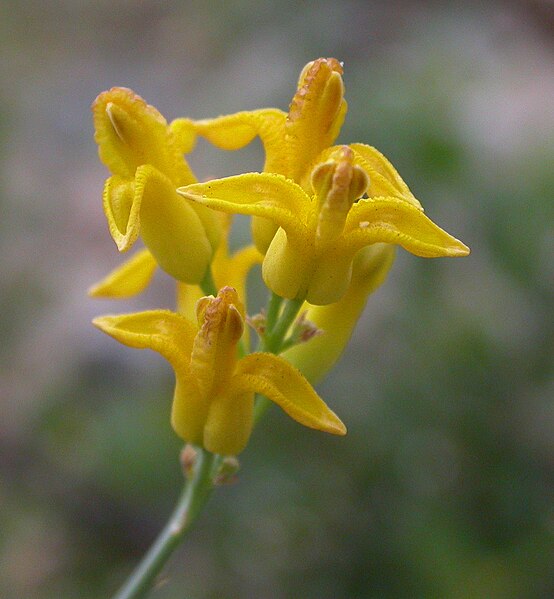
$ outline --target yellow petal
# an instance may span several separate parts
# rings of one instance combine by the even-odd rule
[[[192,120],[185,118],[179,118],[172,121],[169,126],[169,130],[173,136],[174,140],[175,146],[181,154],[187,154],[193,151],[197,140],[197,135],[195,126]]]
[[[308,427],[334,434],[341,435],[346,434],[346,429],[343,423],[318,395],[301,373],[285,360],[275,355],[264,353],[253,353],[240,360],[237,366],[235,384],[246,391],[250,390],[263,395],[280,406],[286,413],[298,422]]]
[[[226,392],[215,396],[211,402],[207,416],[204,431],[203,445],[207,450],[220,455],[238,455],[246,446],[252,430],[253,422],[254,392],[236,392],[231,386]]]
[[[151,252],[162,269],[178,280],[188,283],[199,283],[203,278],[212,256],[212,248],[201,221],[194,209],[177,194],[170,180],[150,165],[143,165],[136,171],[134,204],[140,204],[140,220],[141,234],[145,244]]]
[[[394,246],[387,244],[375,244],[360,250],[354,260],[351,281],[347,291],[338,302],[321,306],[314,306],[306,303],[300,312],[306,310],[306,318],[324,332],[307,342],[293,346],[281,355],[301,371],[304,376],[313,384],[318,383],[337,361],[348,342],[370,294],[382,284],[393,262],[395,251]]]
[[[280,228],[275,235],[266,253],[262,266],[262,273],[263,279],[268,288],[278,295],[288,299],[305,299],[314,266],[314,246],[309,237],[290,240],[284,229]]]
[[[280,110],[271,108],[252,111],[245,111],[212,119],[199,120],[194,122],[197,133],[209,140],[215,146],[225,150],[237,150],[251,142],[258,135],[263,143],[266,155],[266,159],[272,163],[279,164],[283,159],[284,128],[286,114]],[[281,170],[272,168],[270,172],[281,172]]]
[[[354,151],[354,162],[362,167],[369,176],[370,180],[370,186],[367,193],[369,197],[386,196],[397,196],[407,201],[422,210],[423,209],[420,203],[413,195],[408,187],[394,167],[386,157],[373,147],[360,143],[350,144],[350,148]]]
[[[106,180],[103,195],[103,206],[110,233],[120,252],[124,252],[130,249],[137,239],[140,231],[140,209],[142,198],[142,192],[137,195],[134,181],[122,178],[118,176],[112,176]]]
[[[151,349],[159,353],[169,361],[177,373],[183,375],[188,374],[188,365],[196,332],[196,329],[192,323],[183,317],[167,310],[152,310],[138,313],[102,316],[94,319],[93,324],[98,328],[123,344],[138,349]]]
[[[311,200],[300,186],[280,175],[269,173],[248,173],[246,174],[219,179],[179,188],[177,192],[186,198],[226,213],[236,213],[261,216],[270,220],[282,227],[291,234],[301,235],[305,225]]]
[[[299,183],[308,166],[319,153],[335,141],[345,118],[347,107],[344,97],[344,87],[341,76],[343,72],[342,65],[334,58],[320,58],[307,64],[300,76],[297,91],[291,102],[286,125],[286,139],[289,147],[291,170],[285,174]]]
[[[190,357],[197,328],[182,316],[166,310],[156,310],[130,314],[98,317],[92,321],[94,325],[120,342],[128,346],[140,349],[151,349],[161,354],[172,366],[175,372],[176,382],[172,412],[172,424],[178,435],[189,442],[201,445],[203,440],[203,430],[206,420],[209,405],[199,392],[189,370]]]
[[[139,96],[129,89],[116,87],[99,95],[92,106],[95,129],[95,139],[98,144],[100,158],[113,174],[132,179],[138,166],[150,163],[172,180],[176,186],[190,183],[195,180],[164,118],[153,106],[149,105]]]
[[[104,278],[89,289],[88,294],[91,297],[106,298],[127,298],[135,295],[143,291],[150,282],[157,266],[156,262],[152,255],[147,249],[143,249],[134,254],[131,258],[112,271]]]
[[[410,252],[421,257],[459,257],[468,255],[470,250],[460,241],[450,235],[435,224],[418,208],[400,199],[390,197],[382,198],[363,199],[356,203],[349,213],[344,233],[344,245],[354,251],[376,242],[382,242],[400,245]]]

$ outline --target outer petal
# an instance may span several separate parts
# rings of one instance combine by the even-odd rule
[[[109,168],[112,173],[129,179],[134,177],[136,168],[143,164],[152,164],[172,180],[176,186],[190,183],[195,180],[187,164],[184,160],[178,143],[169,129],[166,120],[159,112],[131,90],[126,88],[113,88],[98,96],[92,106],[95,129],[95,139],[99,146],[99,155],[102,162]]]
[[[131,258],[115,269],[111,272],[103,279],[91,287],[88,292],[90,297],[109,298],[127,298],[135,295],[143,291],[150,282],[157,266],[155,259],[147,249],[143,249],[134,254]]]
[[[154,310],[128,314],[102,316],[94,319],[93,324],[101,330],[125,345],[140,349],[151,349],[159,353],[171,363],[176,373],[184,376],[188,375],[190,357],[196,332],[196,328],[191,322],[180,315],[167,310]]]
[[[185,118],[179,118],[172,121],[169,126],[169,130],[173,137],[175,146],[181,154],[187,154],[193,151],[197,140],[197,135],[195,126],[192,120]]]
[[[352,278],[346,294],[337,302],[323,306],[312,306],[306,303],[303,308],[307,310],[306,318],[323,330],[323,334],[317,336],[307,342],[296,345],[281,354],[300,370],[305,377],[313,384],[319,382],[332,367],[341,355],[365,306],[368,297],[384,280],[393,262],[395,251],[394,246],[387,244],[375,244],[359,251],[354,260]]]
[[[284,132],[286,113],[277,109],[270,108],[253,111],[246,111],[210,119],[195,121],[194,125],[197,132],[219,148],[226,150],[237,150],[251,142],[258,135],[264,146],[266,161],[263,171],[287,174],[287,152],[285,146]]]
[[[348,216],[344,234],[344,242],[347,248],[354,251],[376,242],[382,242],[400,245],[410,252],[421,257],[459,257],[468,255],[470,250],[461,242],[447,233],[435,224],[416,207],[398,198],[381,198],[363,199],[353,206]]]
[[[177,192],[186,198],[220,211],[228,213],[236,213],[261,216],[270,220],[282,227],[290,234],[297,235],[302,235],[311,201],[309,197],[300,186],[280,175],[269,173],[248,173],[241,175],[224,178],[179,188]]]
[[[171,181],[150,165],[145,165],[138,168],[135,183],[135,194],[134,203],[140,203],[140,212],[141,234],[145,244],[152,253],[162,269],[175,278],[186,283],[197,283],[202,280],[212,256],[212,248],[200,219],[193,207],[179,197],[172,185]]]
[[[164,310],[156,310],[131,314],[99,317],[93,320],[94,325],[125,345],[140,349],[151,349],[159,353],[169,361],[175,371],[176,383],[172,413],[172,423],[175,430],[183,439],[196,444],[203,444],[203,430],[206,420],[209,405],[199,393],[189,372],[189,364],[196,328],[192,323],[180,315]]]
[[[240,360],[237,366],[234,383],[238,388],[262,394],[279,405],[286,413],[298,422],[308,427],[335,434],[342,435],[346,434],[345,426],[335,413],[324,403],[301,373],[285,360],[275,355],[264,353],[253,353]]]

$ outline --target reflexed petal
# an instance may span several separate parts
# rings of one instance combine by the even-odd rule
[[[383,154],[371,146],[359,143],[354,143],[349,146],[354,152],[355,162],[364,168],[370,179],[370,186],[368,192],[368,197],[385,196],[397,196],[407,201],[422,210],[423,209],[420,203],[413,195],[394,167]]]
[[[247,145],[258,135],[261,140],[265,149],[266,160],[264,171],[286,174],[287,168],[287,154],[284,144],[284,127],[287,114],[277,109],[262,109],[254,111],[246,111],[210,119],[195,121],[196,131],[217,147],[226,150],[237,150]]]
[[[189,321],[183,317],[167,310],[154,310],[137,313],[97,317],[92,321],[95,326],[121,343],[130,347],[141,349],[151,349],[159,353],[168,360],[173,367],[177,376],[188,376],[188,367],[196,330],[195,326]]]
[[[98,96],[92,106],[95,129],[95,139],[99,146],[99,155],[101,160],[113,174],[130,179],[134,177],[137,167],[144,164],[152,164],[172,180],[177,185],[189,184],[195,180],[187,164],[182,157],[179,146],[169,130],[166,120],[159,112],[131,90],[126,88],[113,88]]]
[[[140,204],[140,218],[141,234],[145,244],[152,253],[161,268],[176,279],[188,283],[199,283],[204,276],[212,255],[212,250],[203,225],[194,209],[177,194],[170,180],[150,165],[145,165],[138,168],[135,183],[135,195],[134,204]]]
[[[306,426],[334,434],[342,435],[346,434],[346,428],[340,419],[328,407],[297,369],[280,357],[265,353],[253,353],[240,360],[237,366],[235,378],[235,384],[245,391],[249,390],[263,395],[280,406],[286,413],[298,422]]]
[[[300,186],[280,175],[269,173],[248,173],[241,175],[224,178],[179,188],[177,192],[186,198],[226,213],[236,213],[261,216],[274,222],[285,229],[288,233],[301,235],[307,220],[307,212],[310,206],[310,199]]]
[[[349,214],[345,228],[344,237],[344,243],[350,250],[354,252],[367,245],[377,242],[382,242],[400,245],[410,252],[421,257],[461,257],[469,254],[469,248],[436,225],[418,208],[400,199],[390,197],[382,198],[362,199],[354,205]]]
[[[192,443],[202,444],[204,427],[206,420],[209,404],[199,392],[194,379],[190,376],[189,364],[196,328],[190,321],[175,313],[165,310],[156,310],[130,314],[98,317],[92,321],[94,325],[125,345],[140,349],[151,349],[161,354],[172,366],[175,372],[176,382],[172,412],[172,425],[179,436]]]
[[[89,289],[88,294],[91,297],[108,298],[127,298],[135,295],[143,291],[150,282],[157,266],[155,259],[147,249],[144,249],[139,251],[121,265],[108,274],[108,275]]]

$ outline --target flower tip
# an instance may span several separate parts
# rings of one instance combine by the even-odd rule
[[[454,257],[464,257],[470,254],[471,249],[462,242],[458,240],[456,240],[457,243],[451,247],[449,256]]]
[[[108,332],[109,329],[113,328],[113,322],[116,317],[112,316],[98,316],[100,317],[95,317],[92,321],[93,326],[104,332]]]
[[[102,292],[103,290],[103,285],[97,283],[91,286],[87,289],[87,296],[91,298],[105,297],[104,296]]]
[[[325,432],[326,432],[340,436],[345,436],[347,433],[347,429],[343,422],[333,413],[334,418],[329,420],[326,424]]]

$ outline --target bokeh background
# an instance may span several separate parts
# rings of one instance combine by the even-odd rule
[[[318,2],[61,0],[31,1],[2,0],[0,10],[0,596],[8,599],[91,598],[110,597],[149,545],[169,513],[181,486],[178,442],[167,422],[173,383],[170,367],[156,354],[127,349],[92,328],[90,319],[101,313],[174,306],[172,282],[161,273],[146,294],[121,303],[87,299],[86,289],[121,261],[107,231],[100,200],[105,170],[96,157],[89,107],[97,93],[117,84],[132,87],[170,119],[183,115],[199,118],[266,106],[288,107],[302,65],[320,55],[343,59],[349,112],[339,141],[371,143],[391,159],[434,220],[473,249],[464,260],[422,260],[401,251],[386,284],[373,297],[339,366],[318,389],[350,428],[343,440],[307,431],[274,409],[260,427],[242,458],[238,484],[219,489],[185,545],[177,552],[153,598],[371,598],[510,599],[554,597],[554,323],[552,314],[554,282],[554,9],[551,1],[432,2],[339,0]],[[260,168],[264,159],[258,142],[236,154],[223,154],[201,142],[190,160],[201,178]]]

